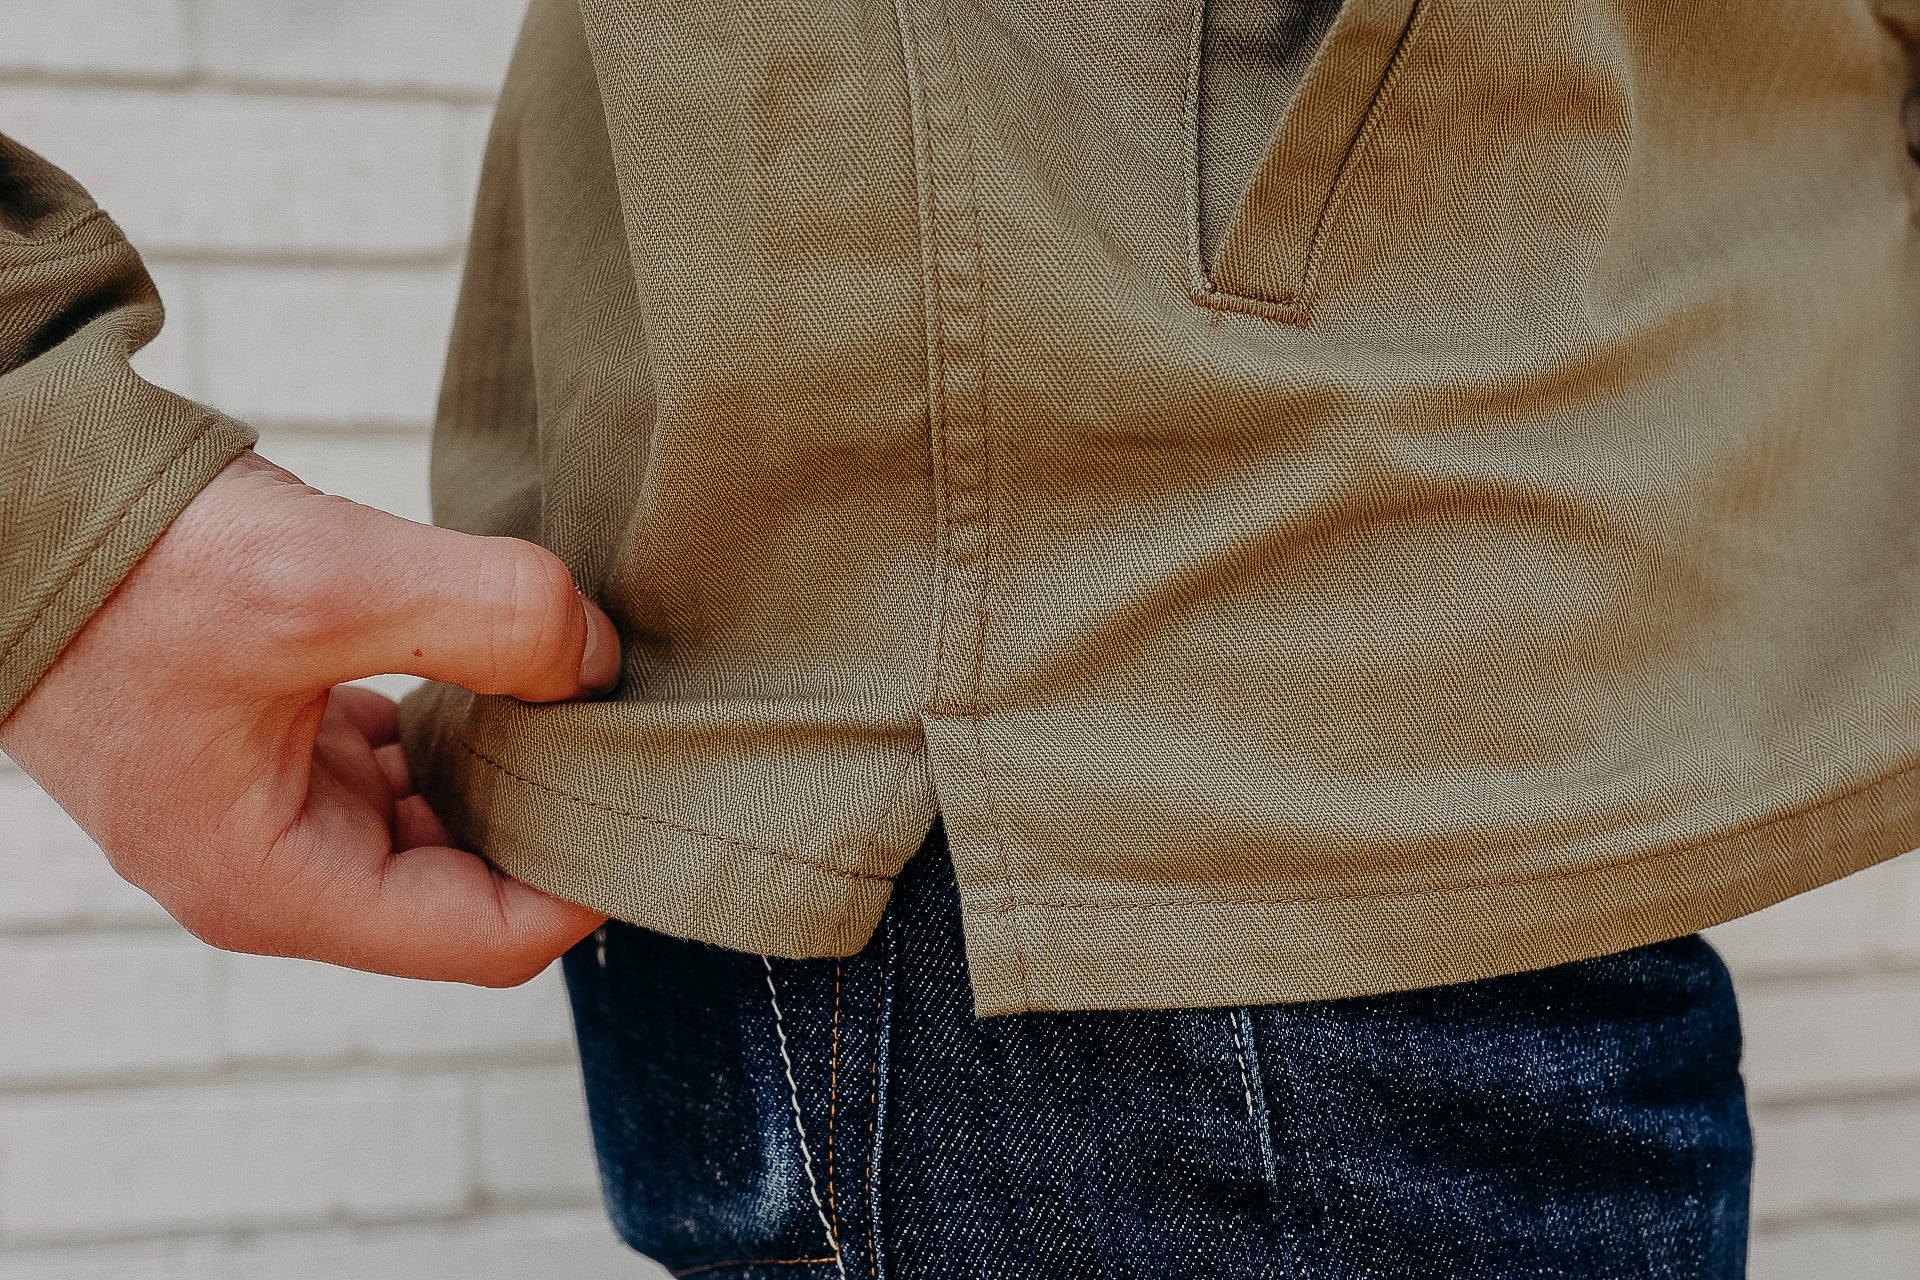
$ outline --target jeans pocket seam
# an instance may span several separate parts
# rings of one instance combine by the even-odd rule
[[[1295,1235],[1299,1224],[1288,1221],[1282,1210],[1286,1203],[1286,1194],[1280,1184],[1277,1149],[1273,1135],[1273,1119],[1266,1092],[1251,1008],[1243,1006],[1228,1011],[1249,1119],[1266,1183],[1273,1200],[1287,1280],[1307,1280],[1308,1276]]]
[[[793,1112],[795,1127],[810,1194],[821,1223],[840,1280],[846,1280],[847,1275],[838,1235],[822,1201],[806,1134],[799,1093],[770,957],[762,954],[762,958],[779,1048]]]

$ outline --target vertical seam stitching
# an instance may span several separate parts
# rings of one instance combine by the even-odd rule
[[[1186,163],[1187,244],[1190,291],[1196,295],[1207,295],[1216,292],[1208,275],[1201,249],[1199,196],[1200,102],[1204,23],[1206,0],[1192,0],[1192,12],[1186,101],[1183,123],[1183,147]]]
[[[835,1186],[835,1130],[837,1118],[837,1086],[840,1051],[840,1033],[842,961],[836,960],[834,966],[834,1006],[833,1010],[830,1067],[829,1121],[827,1131],[827,1199],[834,1226],[834,1236],[838,1238],[838,1216]]]
[[[1304,1275],[1293,1224],[1280,1215],[1280,1193],[1277,1157],[1271,1136],[1271,1119],[1264,1087],[1259,1090],[1256,1098],[1253,1085],[1260,1081],[1260,1059],[1254,1025],[1249,1007],[1242,1006],[1229,1011],[1235,1034],[1236,1052],[1240,1054],[1243,1085],[1247,1095],[1249,1114],[1265,1184],[1274,1200],[1273,1210],[1279,1230],[1278,1241],[1283,1257],[1281,1267],[1286,1277],[1296,1280]]]
[[[1241,1020],[1241,1011],[1236,1010],[1229,1016],[1233,1029],[1234,1044],[1248,1117],[1252,1120],[1256,1119],[1254,1102],[1248,1069],[1244,1037]]]
[[[880,1280],[881,1202],[878,1158],[881,1139],[880,1068],[884,1017],[887,1009],[890,974],[892,970],[893,945],[890,913],[882,918],[883,945],[879,978],[876,987],[875,1016],[874,1020],[867,1171],[870,1280]]]
[[[994,461],[990,438],[985,369],[984,245],[980,225],[975,139],[962,85],[954,91],[966,150],[965,226],[970,229],[973,253],[974,322],[978,331],[973,337],[978,401],[976,408],[983,487],[983,520],[987,544],[983,557],[971,684],[967,698],[976,767],[1001,870],[1001,898],[997,913],[1009,928],[1024,1009],[1033,1006],[1020,914],[1012,908],[1015,892],[1004,825],[995,800],[984,749],[983,712],[980,695],[983,674],[984,646],[996,545]],[[955,41],[947,0],[937,0],[939,14],[950,49]]]
[[[950,477],[943,411],[941,347],[935,283],[937,235],[934,216],[934,180],[928,152],[931,148],[919,43],[906,8],[908,0],[895,0],[894,5],[908,90],[919,223],[922,274],[923,336],[926,352],[929,439],[934,451],[934,493],[941,572],[939,608],[935,620],[928,694],[928,705],[938,705],[945,655],[945,634],[952,590],[952,560],[947,512]]]
[[[841,1280],[845,1280],[846,1272],[837,1234],[822,1202],[806,1135],[797,1084],[791,1059],[770,958],[763,954],[762,959],[773,1012],[780,1053],[789,1089],[796,1130],[812,1200],[824,1230]]]

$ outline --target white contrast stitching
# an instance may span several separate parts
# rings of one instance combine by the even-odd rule
[[[837,1234],[824,1206],[818,1187],[805,1131],[798,1091],[769,956],[762,955],[782,1060],[789,1089],[797,1133],[812,1199],[826,1235],[840,1279],[846,1280],[846,1271]]]
[[[1231,1018],[1234,1034],[1234,1042],[1248,1115],[1250,1119],[1255,1119],[1255,1107],[1248,1070],[1241,1020],[1241,1011],[1234,1011]]]

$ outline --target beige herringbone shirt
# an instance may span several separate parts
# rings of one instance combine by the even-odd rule
[[[945,816],[981,1011],[1288,1001],[1438,984],[1546,965],[1689,932],[1920,845],[1920,174],[1901,131],[1920,35],[1913,0],[1753,0],[1740,6],[1623,0],[1359,0],[1298,10],[1312,60],[1277,57],[1244,85],[1223,8],[1191,0],[535,1],[493,133],[435,445],[438,518],[552,546],[623,628],[627,674],[609,701],[537,707],[435,687],[407,705],[409,756],[454,829],[518,877],[646,926],[754,951],[821,956],[858,948],[936,813]],[[137,382],[123,364],[156,315],[126,248],[58,175],[13,151],[0,158],[0,685],[12,705],[161,526],[247,437],[233,423]]]

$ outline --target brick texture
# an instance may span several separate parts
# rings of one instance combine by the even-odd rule
[[[107,1238],[175,1230],[449,1215],[467,1208],[473,1197],[466,1088],[457,1077],[382,1073],[363,1077],[339,1073],[316,1079],[263,1082],[235,1081],[121,1093],[74,1092],[0,1102],[0,1240]]]
[[[67,1082],[206,1068],[217,1060],[218,956],[188,937],[172,932],[0,939],[0,1067],[0,1085]]]
[[[144,252],[159,259],[182,254],[287,257],[447,256],[462,240],[472,176],[465,171],[470,150],[459,138],[482,109],[427,102],[276,97],[211,90],[109,90],[53,85],[26,85],[0,89],[0,114],[10,135],[57,161],[81,180]]]
[[[1753,1280],[1905,1280],[1920,1274],[1920,1078],[1920,853],[1911,855],[1712,931],[1710,935],[1734,971],[1747,1040],[1745,1062],[1756,1136],[1755,1231],[1750,1267]]]
[[[490,97],[502,77],[524,5],[515,0],[328,0],[327,4],[235,0],[202,0],[199,49],[203,64],[212,75],[247,83],[262,82],[275,86],[316,86],[326,90],[411,91],[416,94],[480,100]]]
[[[617,1243],[603,1216],[594,1210],[499,1213],[463,1221],[346,1227],[316,1231],[283,1231],[133,1243],[128,1245],[39,1248],[0,1255],[0,1280],[529,1280],[656,1280],[665,1273],[636,1260]]]
[[[295,962],[217,955],[186,936],[115,874],[61,811],[0,760],[0,1218],[0,1280],[617,1280],[662,1274],[617,1246],[599,1208],[562,994],[554,975],[507,993],[388,981]],[[146,375],[262,425],[263,451],[322,487],[419,519],[426,515],[426,440],[489,101],[505,65],[524,0],[0,0],[0,125],[85,179],[140,245],[169,305],[169,326],[139,360]],[[1754,1280],[1920,1280],[1920,901],[1920,857],[1909,857],[1713,932],[1735,973],[1748,1026],[1747,1069],[1759,1145]]]
[[[601,1207],[562,987],[556,972],[508,992],[384,979],[295,961],[218,954],[194,940],[115,873],[65,813],[0,759],[0,1280],[639,1280],[664,1274],[617,1243]],[[263,452],[319,486],[418,520],[427,518],[427,439],[482,141],[525,0],[0,0],[0,127],[78,175],[141,248],[168,307],[168,326],[138,360],[143,374],[261,426]],[[408,680],[372,682],[397,693]]]
[[[55,5],[39,0],[0,0],[0,31],[7,35],[0,43],[0,74],[30,76],[36,73],[91,73],[136,81],[151,78],[173,79],[187,75],[193,63],[186,0],[61,0]]]
[[[359,266],[194,266],[190,310],[173,309],[197,333],[200,382],[192,394],[261,426],[393,427],[418,432],[432,416],[458,280],[453,263],[437,266],[376,269]]]
[[[165,926],[168,919],[155,903],[116,875],[85,835],[62,810],[9,765],[0,770],[0,932],[33,932],[64,929],[135,929]],[[12,1034],[12,1025],[4,1025],[5,1034]]]
[[[556,971],[508,992],[384,978],[304,961],[229,956],[223,987],[222,1046],[235,1061],[314,1063],[446,1058],[558,1062],[572,1072],[565,993]]]
[[[522,1069],[487,1073],[477,1084],[479,1127],[478,1173],[483,1194],[507,1201],[542,1201],[557,1197],[589,1198],[598,1192],[598,1182],[590,1158],[591,1140],[584,1122],[582,1088],[575,1070]]]

